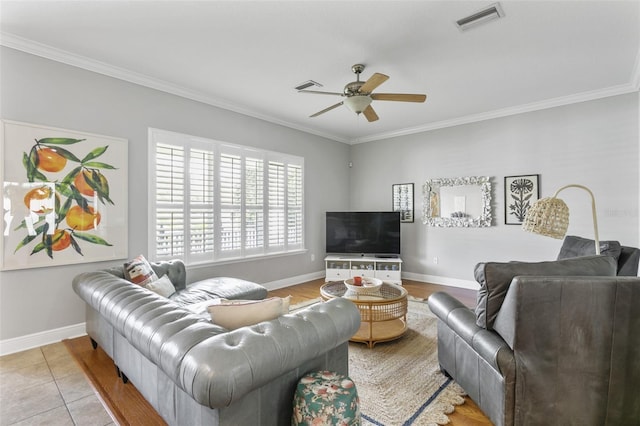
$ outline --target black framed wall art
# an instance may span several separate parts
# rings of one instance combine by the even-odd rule
[[[504,178],[505,204],[505,224],[510,225],[522,225],[527,212],[534,202],[538,200],[540,195],[539,184],[540,175],[536,174],[529,175],[509,176]]]
[[[410,223],[414,222],[414,207],[413,203],[414,195],[414,183],[407,183],[403,184],[392,184],[392,197],[393,211],[400,211],[401,222]]]

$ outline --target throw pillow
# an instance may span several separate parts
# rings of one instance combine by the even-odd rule
[[[155,281],[147,283],[144,287],[162,296],[167,298],[175,292],[175,288],[173,284],[167,275],[163,275],[162,277]]]
[[[143,286],[151,282],[158,280],[158,277],[152,268],[150,264],[143,255],[140,255],[131,261],[124,264],[124,277],[133,283]]]
[[[595,255],[595,240],[588,239],[576,236],[566,236],[557,258],[559,260],[584,256],[590,256]],[[613,257],[618,262],[622,251],[621,244],[617,241],[599,241],[601,255],[607,255]]]
[[[506,263],[492,262],[477,264],[474,271],[475,277],[480,286],[477,297],[476,311],[476,325],[492,331],[495,319],[501,307],[513,278],[520,275],[559,276],[616,276],[616,261],[610,256],[589,256],[562,260],[529,263],[525,262],[510,262]]]
[[[219,304],[212,305],[207,308],[211,317],[212,322],[229,330],[233,330],[242,327],[274,319],[289,312],[290,296],[285,298],[275,297],[259,300],[231,300],[221,299]]]
[[[196,314],[200,315],[204,315],[210,317],[208,310],[209,306],[220,304],[223,299],[219,298],[214,298],[216,299],[211,299],[194,303],[183,305],[184,308]]]

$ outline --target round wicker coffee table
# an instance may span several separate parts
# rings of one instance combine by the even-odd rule
[[[379,287],[371,292],[364,288],[362,293],[349,291],[343,282],[330,282],[323,285],[320,289],[322,298],[326,300],[338,297],[348,298],[359,308],[362,323],[359,330],[350,340],[356,342],[366,343],[370,349],[377,343],[396,339],[403,335],[407,328],[406,314],[408,305],[407,292],[403,287],[394,284],[384,283]]]

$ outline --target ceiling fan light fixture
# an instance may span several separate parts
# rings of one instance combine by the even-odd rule
[[[372,101],[371,97],[367,95],[356,95],[348,97],[344,100],[344,104],[352,111],[358,114],[362,113],[371,103]]]
[[[298,93],[320,94],[327,95],[336,95],[345,99],[308,117],[312,118],[316,117],[334,109],[342,105],[346,105],[349,110],[358,114],[363,114],[368,122],[378,121],[379,117],[371,104],[373,100],[408,102],[423,102],[427,99],[425,94],[371,93],[379,86],[389,79],[389,76],[379,73],[375,73],[365,81],[360,81],[360,75],[364,68],[364,64],[356,64],[351,68],[357,77],[356,81],[351,82],[345,85],[342,93],[312,90],[304,90],[311,81],[303,83],[299,86],[302,90],[298,90]]]

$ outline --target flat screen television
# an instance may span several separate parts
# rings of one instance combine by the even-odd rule
[[[400,212],[326,212],[326,254],[333,254],[391,255],[400,255]]]

